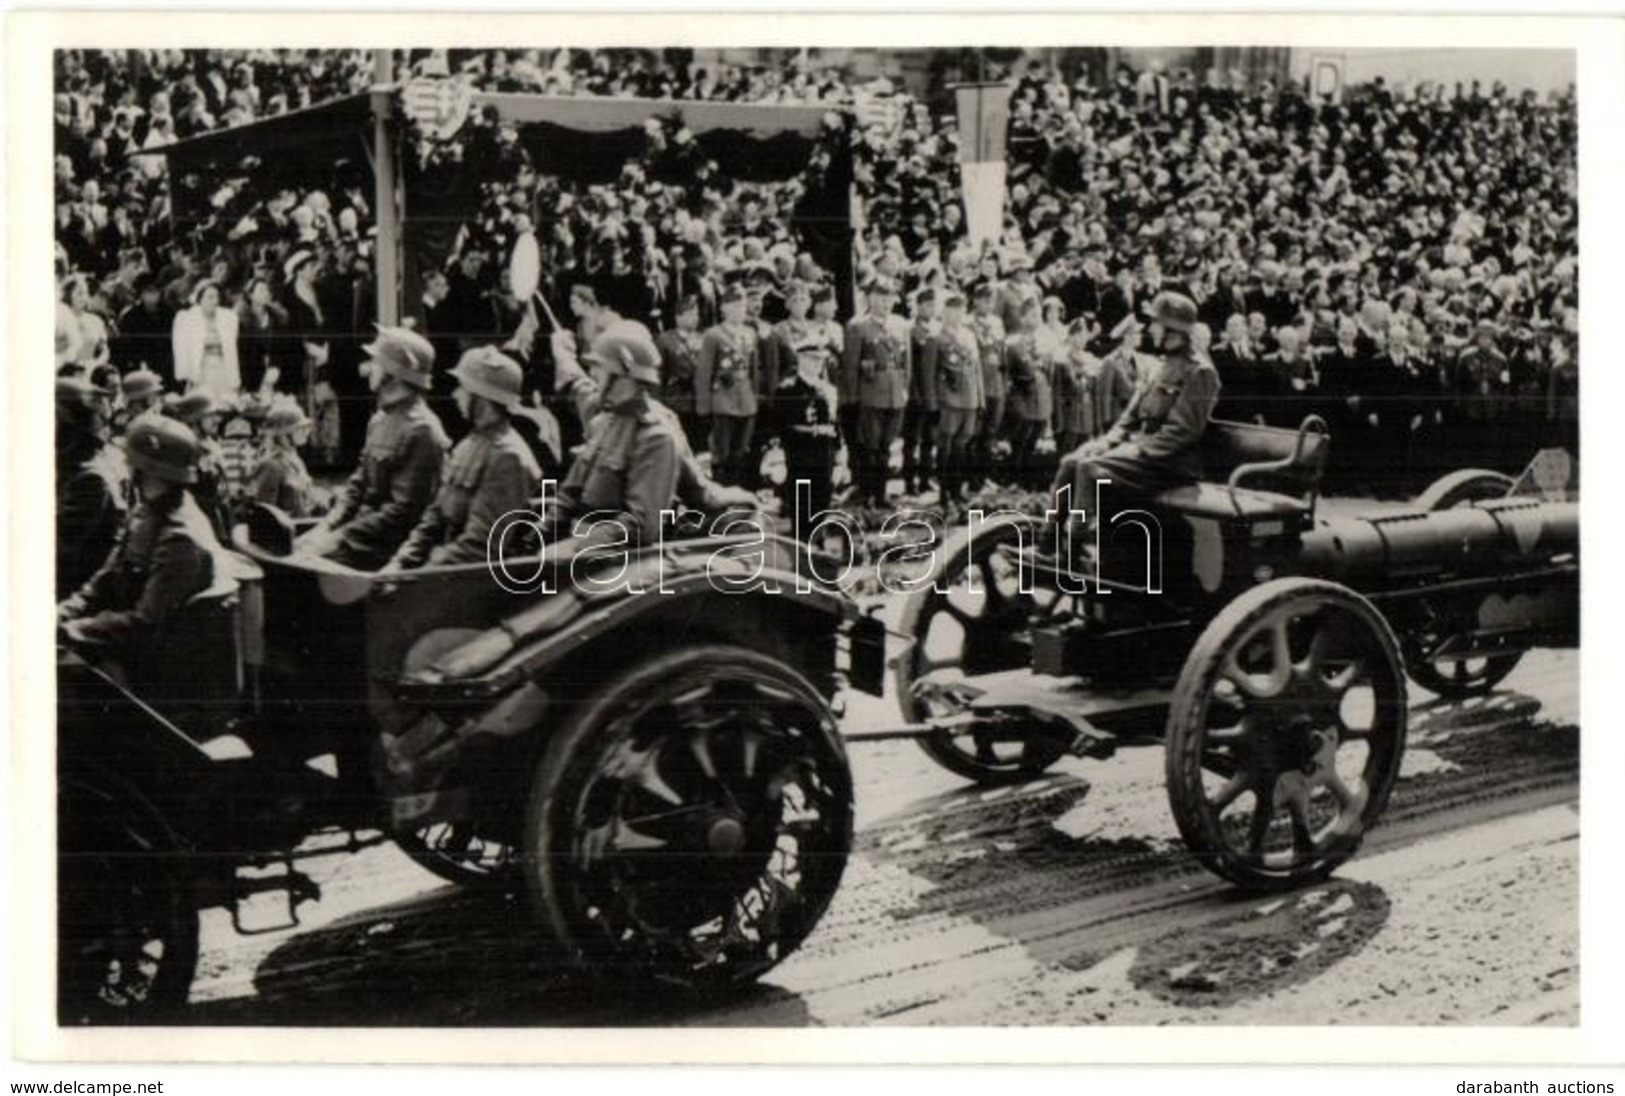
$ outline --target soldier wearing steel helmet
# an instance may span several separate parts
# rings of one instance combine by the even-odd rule
[[[324,522],[300,538],[297,548],[357,569],[373,571],[390,561],[412,531],[439,488],[449,440],[440,421],[423,401],[431,386],[434,352],[427,340],[407,328],[381,328],[377,340],[365,348],[369,358],[362,364],[379,404],[369,423],[360,467],[341,491]]]
[[[141,415],[129,429],[126,451],[139,500],[104,563],[77,592],[59,604],[58,615],[63,634],[76,645],[105,652],[113,663],[138,652],[176,611],[228,573],[221,560],[222,549],[209,520],[186,488],[197,480],[198,439],[187,426],[159,415]]]
[[[1197,306],[1188,296],[1169,292],[1159,297],[1153,307],[1152,321],[1162,359],[1153,374],[1144,380],[1115,424],[1103,436],[1086,443],[1063,459],[1054,485],[1057,490],[1070,484],[1073,490],[1069,507],[1093,512],[1096,505],[1095,484],[1103,479],[1111,481],[1109,492],[1120,500],[1124,494],[1147,495],[1200,477],[1198,444],[1220,394],[1219,377],[1209,360],[1193,351],[1190,334],[1197,322]]]
[[[452,372],[460,384],[454,395],[459,411],[471,430],[453,449],[444,478],[433,502],[384,570],[395,571],[427,566],[477,562],[487,558],[490,530],[504,514],[522,510],[540,486],[541,470],[536,458],[511,423],[510,415],[521,403],[523,376],[520,366],[494,347],[478,347],[465,352]]]
[[[125,520],[128,508],[129,486],[127,468],[120,453],[109,445],[110,402],[102,391],[81,378],[60,376],[55,383],[56,423],[56,597],[61,598],[78,589],[104,562]]]
[[[316,507],[316,496],[313,480],[298,450],[300,446],[308,443],[313,423],[296,401],[283,397],[274,402],[264,416],[262,428],[263,448],[248,481],[247,495],[251,500],[275,506],[294,518],[307,517]]]

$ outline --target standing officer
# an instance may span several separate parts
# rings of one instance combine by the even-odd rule
[[[365,348],[369,358],[363,365],[379,404],[368,425],[361,466],[346,484],[324,521],[299,539],[298,548],[360,570],[375,570],[390,560],[417,523],[439,487],[449,440],[442,426],[423,401],[430,388],[434,361],[432,346],[422,336],[404,327],[381,328],[377,340]]]
[[[1024,486],[1042,486],[1035,475],[1036,446],[1053,414],[1053,375],[1054,363],[1040,334],[1041,302],[1030,297],[1019,308],[1020,328],[1007,341],[1006,355],[1009,371],[1009,392],[1007,403],[1013,433],[1012,473],[1015,480]]]
[[[758,404],[756,385],[760,369],[761,348],[755,328],[747,322],[745,296],[736,284],[722,291],[722,322],[708,330],[703,337],[695,378],[696,409],[699,415],[710,420],[710,446],[714,476],[725,483],[738,484],[746,480],[745,462],[749,454]]]
[[[857,476],[861,498],[877,506],[884,503],[886,495],[887,465],[891,443],[898,437],[909,392],[912,366],[908,322],[891,313],[896,291],[889,280],[878,276],[868,286],[869,312],[848,325],[843,366],[847,389],[856,393],[859,410],[858,427],[860,458]]]
[[[808,536],[818,515],[830,508],[836,439],[836,390],[826,377],[829,352],[821,338],[811,334],[793,346],[797,370],[780,387],[776,404],[776,427],[785,453],[787,503],[784,512],[793,515],[795,536],[799,539]]]
[[[682,299],[677,308],[675,327],[661,333],[656,342],[661,361],[660,400],[676,414],[691,448],[703,445],[703,422],[696,410],[695,378],[697,373],[702,340],[698,330],[700,311],[698,298],[692,295]]]
[[[926,346],[920,365],[922,400],[936,421],[940,498],[944,506],[958,499],[966,481],[969,445],[977,430],[978,419],[984,407],[983,375],[977,338],[965,322],[965,297],[955,291],[946,295],[941,328]]]
[[[195,482],[199,447],[195,435],[185,425],[159,415],[143,415],[131,426],[127,439],[127,455],[139,501],[131,512],[115,547],[101,566],[75,594],[59,604],[58,615],[64,635],[78,646],[96,648],[123,669],[153,652],[152,640],[168,619],[198,593],[208,590],[224,571],[221,547],[208,519],[185,488]]]
[[[1089,510],[1091,521],[1100,520],[1096,513],[1095,484],[1101,480],[1111,480],[1110,493],[1120,501],[1125,493],[1141,497],[1199,478],[1199,443],[1219,396],[1220,381],[1212,363],[1192,352],[1190,332],[1197,322],[1197,305],[1182,294],[1164,293],[1154,305],[1153,324],[1161,329],[1162,362],[1146,384],[1141,385],[1120,418],[1107,433],[1063,458],[1054,487],[1072,486],[1070,508]]]
[[[912,371],[909,397],[903,420],[903,472],[904,494],[919,495],[928,490],[929,480],[936,472],[936,411],[925,398],[924,389],[926,370],[917,367]],[[914,318],[911,330],[911,355],[914,362],[923,363],[927,348],[936,338],[941,326],[935,290],[928,286],[916,293]]]
[[[991,480],[993,473],[993,448],[1002,431],[1008,390],[1005,327],[994,309],[995,289],[991,283],[983,282],[973,289],[971,327],[979,348],[984,406],[971,450],[973,454],[973,488],[980,487],[983,480]]]
[[[1498,433],[1511,384],[1510,364],[1498,348],[1499,329],[1492,320],[1482,319],[1475,324],[1472,344],[1458,355],[1455,375],[1461,413],[1467,464],[1496,467],[1502,462],[1496,458]]]
[[[478,347],[464,353],[452,373],[459,385],[455,394],[458,410],[471,429],[453,450],[437,495],[405,542],[383,570],[406,570],[427,566],[477,562],[487,559],[490,530],[503,515],[524,508],[541,483],[541,470],[534,456],[510,422],[510,414],[522,401],[523,369],[494,347]]]

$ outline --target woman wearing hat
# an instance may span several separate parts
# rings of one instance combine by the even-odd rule
[[[291,386],[285,378],[282,389],[298,393],[311,419],[316,457],[318,464],[331,465],[337,462],[340,445],[337,398],[327,372],[329,358],[328,323],[315,286],[320,264],[312,251],[301,249],[289,256],[282,267],[287,288],[283,303],[287,316],[286,329],[291,337],[298,340],[298,352],[289,356],[297,361]]]
[[[479,347],[465,352],[452,373],[459,385],[454,398],[471,431],[455,447],[434,500],[384,570],[394,571],[488,560],[491,529],[504,514],[522,511],[541,484],[540,464],[511,424],[510,415],[521,404],[522,368],[494,347]]]
[[[238,318],[235,312],[221,307],[221,288],[215,281],[207,280],[199,283],[191,295],[192,306],[176,315],[173,331],[174,357],[177,382],[190,387],[196,387],[208,392],[218,399],[230,398],[240,390],[241,378],[238,357]]]
[[[248,477],[247,499],[251,501],[275,506],[294,519],[310,516],[316,504],[314,483],[298,450],[309,441],[311,423],[304,411],[291,399],[279,399],[266,414],[261,429],[263,443],[258,460]]]

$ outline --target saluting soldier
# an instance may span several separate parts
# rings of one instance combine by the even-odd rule
[[[503,515],[523,509],[541,484],[541,469],[535,457],[510,421],[511,412],[521,404],[523,384],[522,368],[496,348],[487,346],[465,351],[452,373],[459,383],[453,398],[471,431],[454,447],[436,497],[384,571],[397,571],[429,566],[485,561],[491,529]]]
[[[727,287],[722,294],[722,322],[708,330],[703,337],[695,380],[696,407],[700,416],[709,420],[713,471],[718,479],[728,483],[741,483],[746,479],[744,463],[749,453],[759,404],[756,389],[761,353],[757,331],[747,322],[745,294],[736,285]]]
[[[971,328],[978,344],[982,376],[984,407],[979,419],[977,435],[972,444],[977,481],[972,486],[979,486],[982,479],[991,480],[993,471],[993,448],[1003,429],[1008,386],[1006,352],[1007,331],[995,310],[995,291],[992,283],[984,282],[975,287],[972,294]]]
[[[410,533],[439,488],[449,440],[442,425],[423,400],[430,388],[434,361],[433,347],[421,335],[402,327],[381,328],[377,340],[365,348],[369,358],[363,365],[379,404],[369,423],[360,467],[351,477],[323,522],[300,538],[298,549],[362,570],[375,570],[389,561]]]
[[[1019,307],[1020,329],[1007,340],[1006,353],[1009,381],[1008,414],[1012,424],[1012,457],[1013,475],[1018,483],[1034,485],[1036,446],[1053,415],[1053,360],[1047,352],[1040,331],[1042,317],[1040,300],[1029,298]]]
[[[1140,386],[1123,414],[1108,432],[1063,458],[1053,487],[1072,486],[1070,508],[1087,510],[1096,521],[1095,483],[1109,479],[1111,495],[1146,496],[1166,488],[1195,480],[1200,475],[1199,443],[1221,391],[1217,372],[1209,361],[1193,353],[1189,335],[1197,320],[1196,304],[1183,294],[1165,293],[1154,304],[1153,324],[1162,331],[1159,347],[1164,357],[1154,374]]]
[[[130,513],[114,548],[101,566],[78,591],[58,605],[58,619],[64,635],[78,646],[97,649],[113,664],[128,670],[130,661],[150,652],[153,638],[174,613],[224,575],[222,549],[209,520],[185,488],[196,482],[199,448],[196,436],[183,424],[158,415],[142,415],[129,429],[126,452],[139,502]]]
[[[697,408],[695,382],[701,350],[702,338],[699,332],[700,307],[698,297],[690,295],[679,302],[676,314],[676,326],[660,334],[656,340],[661,362],[660,400],[677,415],[691,448],[705,445],[705,427]]]
[[[937,449],[941,501],[946,504],[959,498],[966,482],[969,445],[976,434],[978,421],[985,405],[981,357],[975,333],[965,324],[965,297],[955,291],[945,297],[941,328],[927,344],[920,365],[922,401],[936,419]]]
[[[849,389],[856,392],[859,410],[858,433],[861,467],[857,476],[861,497],[877,506],[885,501],[888,457],[892,441],[898,437],[909,392],[912,367],[908,321],[891,313],[896,291],[889,280],[878,276],[868,286],[869,312],[848,325],[843,366]]]
[[[313,481],[298,448],[309,443],[312,422],[295,400],[279,397],[267,413],[262,426],[263,447],[258,462],[249,479],[249,497],[254,501],[274,506],[294,518],[307,517],[314,511],[316,499]]]

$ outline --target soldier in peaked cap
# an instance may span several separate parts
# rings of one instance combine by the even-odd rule
[[[1165,293],[1157,300],[1152,316],[1154,328],[1160,329],[1159,345],[1163,358],[1155,372],[1138,389],[1119,419],[1106,434],[1081,446],[1063,459],[1053,487],[1072,487],[1069,508],[1087,510],[1096,521],[1095,483],[1109,479],[1111,499],[1102,498],[1102,505],[1118,510],[1125,494],[1144,496],[1197,478],[1200,474],[1198,444],[1218,399],[1220,384],[1216,370],[1205,357],[1194,354],[1189,336],[1197,321],[1197,305],[1183,294]]]
[[[74,594],[59,604],[58,615],[64,635],[76,645],[96,649],[120,666],[149,646],[154,635],[177,610],[230,572],[223,562],[221,547],[211,525],[186,488],[195,482],[199,446],[195,434],[183,424],[158,416],[143,416],[130,426],[126,450],[139,500],[126,522],[117,543],[98,571]]]
[[[965,479],[968,448],[977,431],[978,418],[985,406],[982,365],[976,336],[965,321],[965,300],[962,294],[953,291],[945,297],[941,327],[925,345],[920,364],[922,402],[935,420],[940,493],[944,505],[958,498]]]
[[[493,347],[478,347],[464,353],[452,373],[459,383],[455,396],[458,408],[471,430],[454,448],[438,493],[404,544],[386,567],[386,571],[486,560],[491,529],[504,514],[522,509],[541,484],[541,469],[535,457],[511,423],[510,414],[521,402],[523,375],[520,366]]]
[[[696,413],[711,422],[710,447],[716,477],[730,483],[743,483],[751,479],[744,464],[752,448],[751,442],[759,406],[757,387],[763,373],[761,340],[755,327],[747,320],[745,295],[738,286],[730,286],[722,293],[722,321],[703,335],[695,376]]]
[[[324,521],[300,539],[297,548],[361,570],[375,570],[388,562],[411,532],[438,490],[449,440],[441,424],[425,404],[424,397],[431,387],[434,352],[427,340],[407,328],[381,328],[377,340],[365,348],[369,358],[363,365],[379,404],[368,425],[361,465],[344,487]]]
[[[797,368],[781,383],[775,403],[774,427],[783,447],[787,474],[784,489],[786,495],[784,513],[793,515],[795,536],[803,539],[811,533],[818,515],[828,509],[831,503],[837,429],[836,423],[837,393],[826,377],[829,350],[823,339],[810,331],[790,348]]]
[[[876,276],[868,286],[869,312],[848,325],[845,342],[842,391],[855,393],[859,409],[857,442],[860,455],[856,478],[862,499],[877,505],[885,502],[888,458],[892,441],[899,436],[904,410],[908,400],[913,363],[909,323],[891,312],[896,288],[889,279]]]

